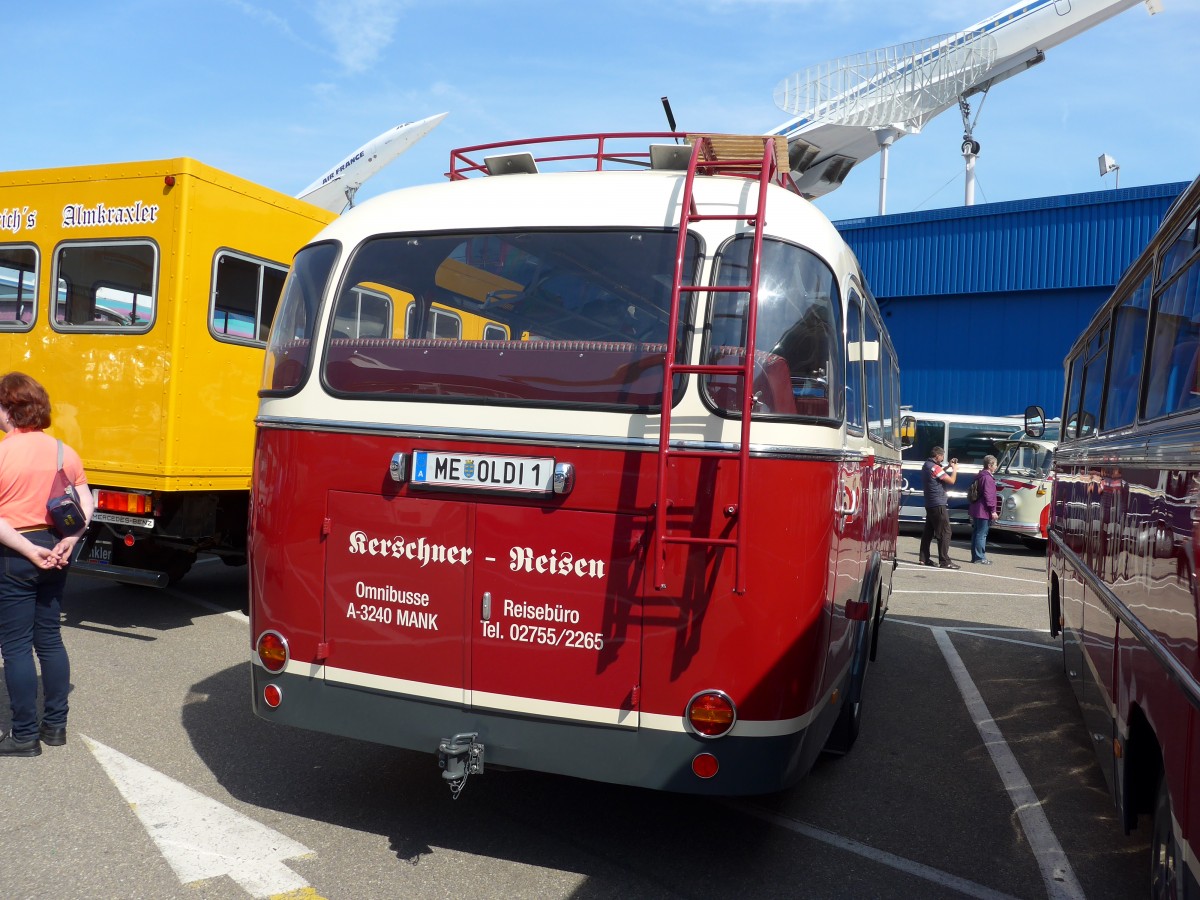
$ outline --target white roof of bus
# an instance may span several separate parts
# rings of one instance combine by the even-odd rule
[[[1023,427],[1024,418],[1022,414],[1003,415],[985,415],[936,412],[923,412],[915,411],[901,407],[901,417],[910,416],[918,420],[950,421],[968,424],[997,424],[1010,425],[1014,422]]]
[[[674,171],[604,171],[483,176],[397,190],[368,200],[331,223],[313,240],[334,239],[351,248],[373,234],[519,228],[676,228],[685,173]],[[807,247],[842,269],[837,257],[850,250],[826,217],[806,200],[780,187],[772,185],[768,199],[766,233]],[[747,179],[727,176],[697,176],[694,193],[702,213],[752,212],[757,196],[756,186]],[[692,224],[690,229],[710,241],[706,254],[716,249],[712,243],[746,227],[738,222],[717,220]]]

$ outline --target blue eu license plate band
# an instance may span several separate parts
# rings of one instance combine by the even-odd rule
[[[413,451],[411,485],[417,487],[487,491],[499,491],[549,494],[553,492],[554,458],[495,456],[418,450]]]

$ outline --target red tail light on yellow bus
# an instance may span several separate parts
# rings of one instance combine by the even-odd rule
[[[121,491],[106,489],[99,489],[96,493],[96,508],[101,511],[142,516],[150,516],[154,511],[153,495],[147,493]]]

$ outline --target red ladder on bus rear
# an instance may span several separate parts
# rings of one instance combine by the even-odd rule
[[[759,137],[702,135],[689,137],[692,147],[681,204],[681,215],[672,289],[660,427],[654,530],[655,589],[666,590],[666,554],[668,545],[677,544],[733,548],[735,555],[735,592],[745,593],[746,500],[749,480],[749,449],[760,260],[768,185],[775,179],[785,185],[787,152],[786,139],[771,136]],[[733,537],[706,537],[668,533],[667,475],[671,461],[682,458],[725,459],[737,461],[737,504],[725,510],[733,526]],[[671,447],[671,418],[674,399],[674,379],[677,374],[732,375],[741,379],[741,423],[739,445],[733,450],[691,450]],[[681,295],[700,291],[714,293],[748,293],[745,351],[741,365],[736,368],[721,365],[678,363],[676,356]],[[695,286],[682,284],[689,224],[707,220],[739,220],[754,224],[753,240],[748,268],[749,284],[724,286]],[[708,175],[732,175],[757,179],[759,187],[756,210],[752,213],[700,214],[694,200],[694,182],[698,171]]]

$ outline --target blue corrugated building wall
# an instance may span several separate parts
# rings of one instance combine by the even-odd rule
[[[919,410],[980,414],[1013,414],[1036,402],[1057,415],[1062,406],[1064,357],[1074,341],[1153,234],[1167,209],[1188,184],[1174,183],[839,221],[834,223],[858,257],[897,348],[901,370],[902,403]]]

